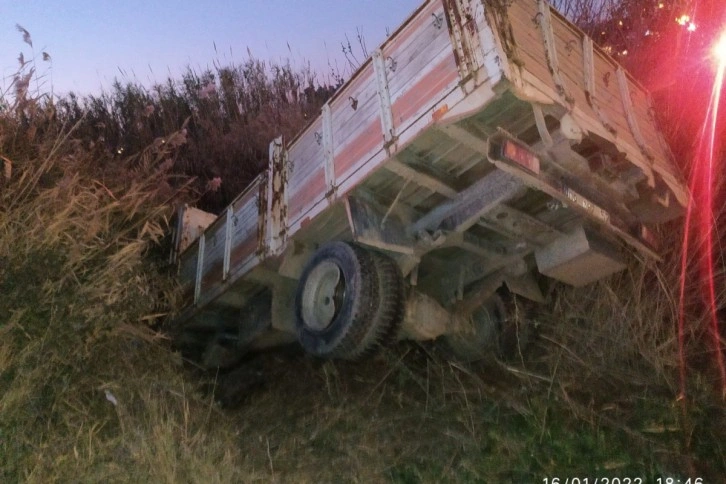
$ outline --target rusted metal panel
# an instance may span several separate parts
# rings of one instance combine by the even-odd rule
[[[607,57],[601,49],[596,47],[594,57],[595,85],[598,98],[602,103],[601,107],[617,132],[616,140],[622,151],[629,153],[634,161],[642,157],[628,125],[616,76],[618,67],[616,63]]]
[[[329,103],[331,108],[334,168],[333,174],[337,185],[341,184],[377,153],[383,149],[383,139],[377,88],[372,64],[369,60],[357,73],[355,77],[342,89],[342,94]]]
[[[460,82],[464,83],[477,73],[480,66],[481,46],[479,39],[477,21],[473,9],[477,6],[481,6],[481,2],[475,2],[473,7],[471,0],[443,0],[444,10],[454,58],[459,71]]]
[[[286,151],[281,137],[274,140],[270,145],[268,174],[269,172],[268,187],[268,206],[266,220],[266,249],[271,254],[277,254],[282,250],[287,239],[288,189],[289,166]]]
[[[336,179],[343,181],[378,151],[383,150],[382,129],[380,124],[380,120],[376,115],[376,118],[370,120],[369,124],[358,129],[356,137],[351,140],[344,146],[338,145],[335,151],[335,173]]]
[[[267,250],[266,242],[268,195],[268,180],[269,176],[268,172],[264,172],[258,188],[258,197],[256,205],[258,210],[257,239],[257,253],[260,255],[266,254]]]
[[[267,209],[266,204],[260,202],[267,191],[267,178],[259,177],[249,188],[244,195],[233,204],[232,229],[232,238],[230,256],[230,274],[238,267],[243,264],[264,247],[264,239],[262,235],[265,229],[264,218]]]
[[[552,37],[558,58],[560,77],[568,88],[567,92],[578,112],[582,112],[586,116],[596,119],[597,115],[593,110],[586,96],[585,79],[583,72],[585,68],[585,62],[583,48],[583,40],[586,35],[566,22],[561,21],[553,11],[551,15],[553,31]]]
[[[648,149],[647,144],[640,130],[640,124],[636,118],[632,106],[632,100],[630,96],[630,88],[626,77],[621,67],[616,70],[616,74],[620,95],[621,101],[628,125],[630,129],[631,133],[642,153],[648,160],[653,160],[653,156]]]
[[[335,142],[336,176],[344,172],[338,168],[338,157],[341,152],[349,148],[364,131],[370,128],[371,123],[375,122],[380,125],[376,83],[371,62],[366,62],[350,83],[343,87],[341,95],[330,101],[332,119],[333,135]],[[377,136],[377,141],[381,141],[381,131],[380,126],[375,132]]]
[[[624,153],[629,162],[640,168],[653,186],[655,182],[653,171],[661,175],[681,205],[687,203],[688,196],[681,179],[675,172],[669,151],[661,141],[658,129],[650,112],[647,94],[605,51],[593,45],[592,41],[542,0],[521,0],[509,4],[503,11],[493,5],[489,9],[496,12],[499,19],[497,33],[507,39],[509,63],[522,65],[524,76],[523,98],[533,97],[533,90],[572,111],[573,118],[582,128],[614,143],[619,151]],[[511,26],[511,39],[506,33],[506,26]]]
[[[178,243],[179,253],[183,252],[195,241],[196,241],[204,230],[216,220],[217,216],[213,214],[186,205],[180,209],[180,214],[179,235],[180,239]]]
[[[393,103],[392,109],[397,125],[404,129],[424,112],[432,110],[435,105],[433,100],[441,98],[458,84],[459,73],[452,55],[450,53],[433,61],[426,70],[422,71],[416,79],[412,81],[412,85],[398,96]]]

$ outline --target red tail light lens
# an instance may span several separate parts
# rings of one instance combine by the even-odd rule
[[[509,139],[505,139],[502,144],[501,155],[504,159],[519,165],[534,173],[539,173],[540,169],[540,161],[536,154],[527,148]]]

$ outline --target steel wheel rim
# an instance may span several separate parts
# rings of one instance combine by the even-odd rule
[[[330,326],[339,312],[344,300],[345,282],[341,269],[337,264],[329,261],[323,261],[312,270],[307,278],[302,296],[302,315],[306,326],[315,331],[323,331]]]

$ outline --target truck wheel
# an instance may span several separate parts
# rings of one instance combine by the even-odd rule
[[[325,244],[315,252],[304,268],[297,288],[295,304],[296,327],[300,343],[307,352],[321,357],[351,359],[359,358],[377,345],[380,337],[390,325],[393,311],[381,310],[381,294],[374,255],[361,247],[349,243],[336,241]]]
[[[459,332],[445,335],[443,339],[447,349],[457,359],[467,362],[473,362],[488,358],[495,357],[505,360],[513,360],[524,351],[530,340],[531,326],[529,320],[521,315],[511,295],[507,294],[503,298],[496,293],[471,315],[471,326]]]
[[[370,329],[361,347],[366,348],[358,357],[366,356],[376,350],[379,346],[387,345],[396,341],[401,322],[404,314],[405,294],[404,282],[399,268],[395,261],[388,256],[378,252],[372,252],[374,267],[378,285],[379,301]]]

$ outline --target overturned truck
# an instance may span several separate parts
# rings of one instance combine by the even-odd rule
[[[177,217],[174,256],[187,305],[174,321],[181,346],[207,367],[229,366],[247,351],[298,341],[306,351],[321,357],[356,359],[390,339],[443,339],[458,357],[470,360],[509,351],[527,325],[515,319],[512,299],[543,302],[542,279],[578,286],[588,284],[625,268],[624,253],[631,250],[658,259],[658,248],[650,227],[681,215],[689,195],[654,120],[648,94],[602,49],[543,1],[428,0],[390,36],[324,106],[320,115],[292,140],[275,139],[269,147],[269,166],[219,216],[182,206]]]

